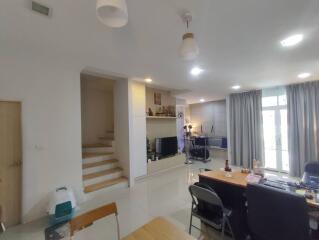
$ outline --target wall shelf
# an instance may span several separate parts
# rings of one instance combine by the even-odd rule
[[[146,116],[146,119],[177,119],[177,117],[162,116]]]

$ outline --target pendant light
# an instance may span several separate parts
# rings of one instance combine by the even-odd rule
[[[110,27],[114,28],[118,28],[122,27],[126,25],[128,21],[128,12],[127,7],[126,0],[97,0],[96,9],[97,18],[104,24]]]
[[[199,49],[197,44],[194,38],[194,34],[193,33],[188,31],[190,22],[192,21],[192,15],[188,12],[186,12],[186,13],[182,15],[182,20],[186,23],[187,31],[183,36],[183,39],[182,44],[180,49],[180,53],[181,57],[185,60],[191,60],[195,59],[198,55],[199,53]]]

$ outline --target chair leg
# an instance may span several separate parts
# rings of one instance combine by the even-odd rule
[[[225,216],[223,216],[222,221],[222,226],[221,239],[222,240],[224,239],[225,229]]]
[[[1,228],[2,232],[5,232],[6,230],[4,223],[1,222]]]
[[[118,215],[116,215],[117,229],[117,236],[118,240],[120,240],[120,229],[119,224]]]
[[[190,221],[189,230],[189,234],[191,234],[192,222],[192,214],[191,212]]]
[[[230,234],[231,233],[233,240],[235,238],[233,233],[231,225],[228,217],[226,217],[226,222],[230,230]]]

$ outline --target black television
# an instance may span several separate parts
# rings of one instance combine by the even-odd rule
[[[178,150],[177,142],[177,138],[176,136],[174,137],[168,137],[160,138],[156,138],[155,143],[156,151],[156,155],[160,157],[161,158],[177,154]]]

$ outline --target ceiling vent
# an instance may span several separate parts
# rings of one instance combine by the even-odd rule
[[[38,13],[47,17],[50,17],[52,13],[52,9],[49,7],[37,2],[33,1],[32,2],[32,9],[33,11]]]

